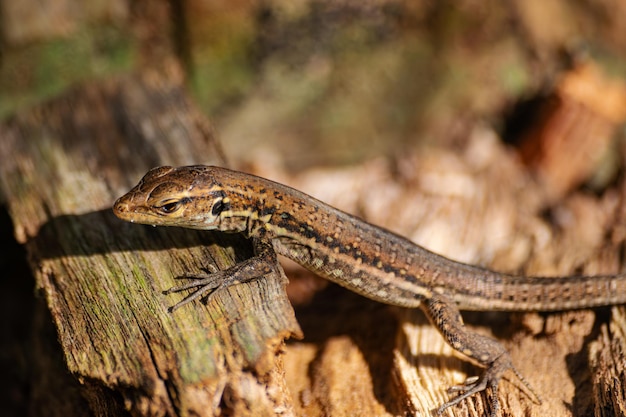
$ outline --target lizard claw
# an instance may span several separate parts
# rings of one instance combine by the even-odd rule
[[[495,417],[499,407],[499,402],[497,394],[499,379],[490,379],[487,373],[480,377],[474,377],[468,378],[464,384],[452,386],[448,390],[449,393],[460,393],[456,397],[440,406],[436,411],[436,415],[441,415],[446,409],[459,403],[465,399],[485,390],[488,386],[491,390],[491,396],[490,400],[491,410],[490,416]]]
[[[466,380],[463,384],[455,385],[453,386],[448,388],[448,393],[451,393],[464,392],[474,387],[480,379],[480,377],[478,376],[474,376],[466,379]]]

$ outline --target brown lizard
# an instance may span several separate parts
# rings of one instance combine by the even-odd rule
[[[410,308],[420,307],[452,347],[487,368],[479,378],[470,378],[463,385],[450,388],[460,394],[434,410],[438,413],[472,395],[491,387],[491,414],[495,415],[499,407],[497,391],[500,379],[507,370],[512,370],[528,388],[533,391],[515,369],[505,348],[496,340],[473,332],[465,327],[459,310],[540,311],[556,311],[626,303],[626,275],[543,277],[515,276],[457,262],[434,253],[396,234],[341,211],[297,190],[257,176],[213,166],[190,166],[175,168],[166,166],[150,170],[133,189],[116,201],[114,213],[122,219],[137,223],[242,233],[254,242],[255,256],[227,270],[192,276],[189,283],[167,290],[167,294],[188,289],[196,290],[170,309],[176,309],[189,302],[231,285],[243,283],[259,277],[259,271],[265,270],[268,262],[274,262],[274,251],[291,259],[317,274],[368,298],[387,304]]]

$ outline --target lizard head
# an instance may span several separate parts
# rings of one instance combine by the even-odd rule
[[[194,166],[172,167],[166,166],[154,168],[147,173],[134,188],[115,202],[113,210],[117,217],[127,221],[144,224],[182,227],[207,230],[218,230],[226,232],[242,232],[251,230],[250,219],[254,218],[259,209],[248,177],[257,178],[216,166]]]

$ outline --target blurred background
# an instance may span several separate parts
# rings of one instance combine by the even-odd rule
[[[559,79],[581,63],[593,66],[593,76],[585,82],[601,96],[615,90],[614,86],[598,88],[606,80],[624,79],[626,72],[626,3],[619,0],[596,0],[428,1],[377,0],[357,1],[305,0],[227,1],[201,0],[16,1],[0,0],[1,55],[0,72],[0,118],[5,117],[70,89],[74,85],[142,69],[181,65],[187,88],[208,118],[231,159],[254,159],[259,155],[276,158],[289,169],[302,169],[311,166],[353,163],[375,156],[400,154],[420,144],[459,144],[475,124],[489,124],[506,140],[515,141],[541,112],[540,100],[552,93]],[[622,101],[608,109],[615,125],[623,124]],[[624,135],[618,127],[611,134]]]

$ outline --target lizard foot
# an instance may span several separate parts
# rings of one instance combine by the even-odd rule
[[[257,279],[272,272],[276,266],[265,257],[259,256],[255,256],[224,270],[213,269],[209,270],[205,269],[203,274],[189,275],[176,277],[176,279],[186,279],[190,282],[173,287],[163,292],[165,294],[177,293],[186,290],[194,290],[180,301],[168,309],[170,313],[191,302],[198,299],[202,299],[206,302],[216,293],[221,290],[230,286],[249,282]]]
[[[513,365],[508,353],[503,352],[485,371],[481,376],[468,378],[463,384],[453,386],[448,389],[448,393],[458,393],[458,395],[449,401],[437,408],[436,413],[438,415],[442,414],[446,409],[454,405],[473,395],[481,392],[489,388],[491,392],[489,403],[491,409],[490,416],[495,417],[499,409],[498,388],[499,383],[503,375],[507,370],[511,370],[522,383],[535,398],[541,404],[541,399],[524,378]]]
[[[489,387],[491,390],[490,407],[491,405],[491,417],[495,417],[496,414],[499,408],[499,402],[497,393],[499,381],[501,377],[501,374],[492,371],[493,368],[489,368],[481,377],[472,377],[467,379],[464,384],[452,386],[448,390],[449,393],[458,393],[458,395],[449,401],[440,406],[436,411],[436,415],[441,415],[446,409],[459,403],[467,398],[483,391]]]
[[[234,283],[229,274],[229,270],[203,274],[174,277],[178,280],[186,279],[191,281],[184,284],[172,287],[162,292],[166,295],[192,289],[192,292],[176,304],[167,309],[170,313],[191,302],[197,299],[204,297],[208,298],[217,291],[222,288],[228,287]]]

